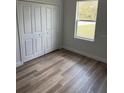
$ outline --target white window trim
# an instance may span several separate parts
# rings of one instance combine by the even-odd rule
[[[78,1],[76,2],[76,13],[75,13],[75,29],[74,29],[74,39],[81,39],[81,40],[91,41],[91,42],[95,42],[95,36],[94,36],[94,39],[86,38],[85,37],[79,37],[79,36],[77,36],[77,22],[79,21],[77,20],[78,19],[79,11],[78,7],[79,7],[79,3],[83,1]],[[98,8],[97,8],[97,14],[98,14]],[[95,25],[95,30],[96,30],[96,25]],[[88,1],[88,0],[85,1]],[[97,18],[97,16],[96,17]],[[97,32],[95,31],[95,32]],[[90,0],[89,1],[90,1]]]

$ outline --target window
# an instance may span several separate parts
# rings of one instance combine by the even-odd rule
[[[94,41],[95,37],[95,33],[96,21],[97,14],[98,0],[91,0],[93,1],[89,0],[85,0],[87,1],[77,1],[76,17],[75,32],[75,38],[83,39],[85,40]]]

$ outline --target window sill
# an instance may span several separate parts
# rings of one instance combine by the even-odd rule
[[[84,41],[96,42],[94,41],[96,40],[87,38],[76,36],[74,36],[75,39],[86,40]]]

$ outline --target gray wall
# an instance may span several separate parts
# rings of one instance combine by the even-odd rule
[[[99,0],[98,15],[97,17],[96,32],[95,42],[86,41],[78,39],[74,39],[74,34],[75,18],[76,4],[76,0],[64,0],[64,25],[63,46],[64,48],[75,51],[88,56],[91,57],[95,58],[102,61],[106,62],[107,56],[107,3],[106,5],[107,1],[105,0]]]

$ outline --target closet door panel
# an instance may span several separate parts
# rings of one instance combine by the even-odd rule
[[[35,41],[34,39],[35,45],[35,57],[38,57],[44,55],[44,35],[45,35],[43,30],[42,29],[42,12],[43,8],[42,10],[42,5],[38,4],[34,4],[36,5],[33,5],[34,11],[34,20],[35,24],[34,22],[35,26],[34,37]]]
[[[52,34],[52,38],[53,36],[52,40],[52,44],[53,50],[55,50],[59,48],[59,36],[57,35],[59,35],[57,31],[54,30]]]
[[[23,8],[24,22],[24,31],[25,33],[23,34],[31,34],[32,33],[31,26],[31,8],[28,4],[27,7],[25,4]]]
[[[51,31],[52,26],[51,22],[52,24],[52,8],[51,7],[47,7],[46,10],[47,22],[47,26],[46,24],[48,32],[50,29]]]
[[[51,49],[51,38],[50,40],[51,36],[46,36],[46,50],[52,51],[48,49]]]
[[[43,38],[41,37],[39,37],[35,39],[35,42],[36,52],[42,51],[43,50],[42,45],[43,47]]]
[[[45,43],[46,47],[45,45],[45,53],[48,53],[52,51],[52,7],[50,6],[46,6],[45,10],[46,16],[46,34],[45,38],[46,38]]]
[[[33,55],[33,39],[26,39],[25,42],[25,56],[28,56]]]
[[[42,22],[41,17],[41,13],[40,9],[42,8],[35,6],[35,10],[34,8],[35,12],[34,11],[35,15],[35,24],[36,28],[35,26],[36,32],[41,32],[42,31],[41,28],[41,20]]]
[[[34,46],[33,37],[32,27],[32,23],[31,20],[32,22],[31,16],[32,18],[31,13],[31,5],[29,4],[22,3],[24,4],[20,3],[19,3],[17,8],[18,18],[19,33],[20,37],[19,35],[20,38],[21,52],[22,61],[25,62],[34,58],[34,48],[33,44]]]

